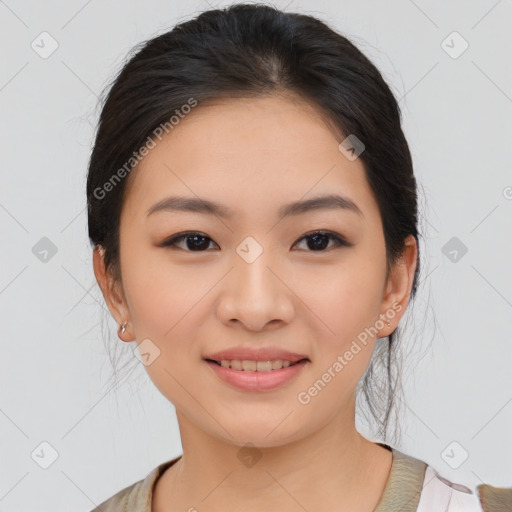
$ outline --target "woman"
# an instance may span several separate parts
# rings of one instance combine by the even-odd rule
[[[112,315],[120,325],[119,338],[126,342],[137,341],[138,355],[155,385],[176,408],[184,455],[161,464],[144,478],[111,497],[94,510],[148,512],[242,510],[461,511],[504,510],[492,501],[509,499],[508,490],[481,485],[478,496],[437,476],[432,468],[386,444],[365,439],[355,427],[356,395],[365,394],[383,435],[387,432],[390,410],[398,391],[392,383],[390,366],[397,343],[395,330],[417,288],[419,269],[416,186],[409,149],[401,128],[398,104],[377,69],[352,43],[315,18],[282,12],[269,6],[236,4],[224,10],[210,10],[145,43],[124,67],[109,91],[102,111],[88,174],[89,235],[94,248],[94,272]],[[372,402],[373,352],[388,362],[385,404]]]

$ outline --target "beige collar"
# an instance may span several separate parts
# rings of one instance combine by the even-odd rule
[[[398,510],[401,512],[416,512],[420,498],[423,486],[427,464],[386,445],[378,443],[391,450],[393,455],[393,460],[388,481],[382,496],[374,512],[394,512]]]

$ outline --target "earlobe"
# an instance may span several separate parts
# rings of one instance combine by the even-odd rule
[[[114,280],[105,267],[104,256],[104,248],[100,246],[95,246],[93,253],[93,267],[95,276],[109,310],[111,314],[119,326],[118,335],[123,341],[132,341],[120,337],[128,337],[128,333],[126,327],[128,323],[125,319],[129,318],[129,314],[122,290],[118,291],[119,286]]]
[[[118,336],[121,340],[126,342],[133,341],[132,339],[125,339],[122,337],[127,337],[129,336],[125,333],[127,332],[126,327],[128,323],[129,322],[125,322],[119,326],[118,331]]]

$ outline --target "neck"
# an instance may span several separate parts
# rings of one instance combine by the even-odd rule
[[[246,447],[212,436],[200,429],[181,413],[177,413],[182,441],[183,455],[158,481],[154,495],[154,511],[169,509],[169,504],[176,504],[176,509],[188,510],[192,504],[200,510],[202,505],[209,510],[222,510],[228,502],[231,509],[256,510],[269,509],[300,510],[300,506],[307,510],[333,509],[372,510],[377,504],[383,492],[388,479],[392,457],[391,452],[364,438],[355,428],[354,418],[345,411],[328,424],[304,437],[283,442],[276,446],[257,446]]]

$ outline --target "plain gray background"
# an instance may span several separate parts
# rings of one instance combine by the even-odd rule
[[[130,48],[209,8],[207,1],[70,1],[0,0],[1,55],[0,90],[2,160],[1,165],[0,216],[3,249],[0,282],[1,331],[0,386],[0,511],[87,511],[122,488],[141,479],[158,464],[182,453],[173,406],[158,392],[140,364],[115,392],[105,391],[112,370],[103,339],[129,354],[135,345],[119,341],[94,278],[87,232],[85,185],[86,170],[97,114],[97,97],[114,76]],[[512,75],[509,58],[512,48],[512,1],[367,1],[288,0],[274,3],[278,8],[315,15],[346,35],[375,62],[399,100],[420,186],[423,270],[410,339],[410,357],[404,362],[407,403],[402,422],[405,433],[398,448],[430,464],[445,477],[474,489],[481,481],[499,486],[512,486],[512,268],[512,190],[511,151]]]

